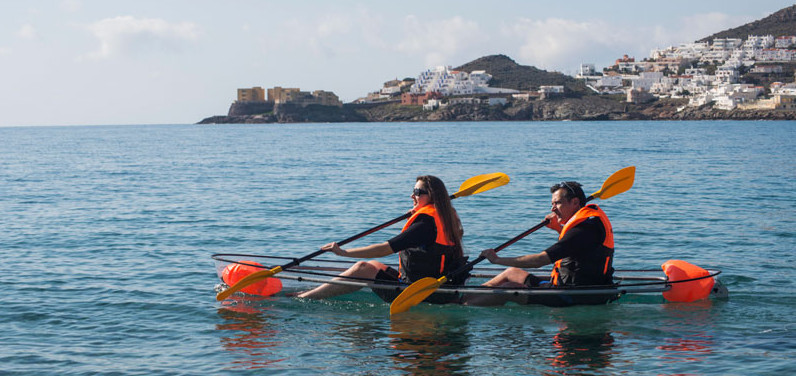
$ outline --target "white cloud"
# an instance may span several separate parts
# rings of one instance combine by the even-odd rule
[[[62,0],[61,3],[60,7],[64,10],[70,12],[75,12],[81,9],[83,5],[81,0]]]
[[[720,13],[709,13],[690,16],[661,25],[631,26],[600,21],[587,21],[583,22],[559,18],[551,18],[540,20],[524,18],[503,26],[500,31],[504,37],[518,45],[518,59],[524,63],[536,66],[544,69],[571,70],[581,63],[588,62],[607,64],[624,54],[640,59],[648,57],[651,50],[693,41],[710,35],[716,32],[749,22],[749,19],[733,17]]]
[[[398,54],[405,56],[422,57],[426,65],[431,66],[452,63],[451,58],[458,54],[466,53],[473,45],[488,40],[480,31],[479,23],[459,17],[439,20],[423,21],[414,16],[408,16],[403,19],[403,25],[398,21],[397,28],[394,21],[379,14],[361,8],[357,11],[346,14],[327,14],[314,18],[292,18],[283,20],[278,27],[270,27],[261,35],[260,40],[265,51],[283,53],[287,50],[304,52],[320,58],[336,58],[343,55],[367,54],[371,55],[379,53]]]
[[[519,58],[524,62],[547,69],[554,68],[560,69],[574,67],[580,62],[590,59],[590,55],[599,51],[611,50],[618,46],[622,46],[632,42],[634,38],[633,34],[627,30],[620,30],[617,26],[604,22],[580,22],[558,18],[550,18],[542,20],[521,19],[512,24],[503,27],[502,34],[511,39],[519,39]]]
[[[0,56],[6,55],[10,55],[11,54],[11,50],[7,48],[1,47],[0,48]]]
[[[344,16],[336,15],[325,15],[321,21],[316,25],[316,35],[320,38],[327,38],[342,34],[346,34],[350,32],[351,20]]]
[[[343,55],[352,54],[361,49],[359,41],[354,34],[353,26],[361,23],[346,14],[329,14],[315,18],[291,18],[282,21],[278,27],[269,27],[260,38],[263,48],[268,52],[277,52],[281,54],[287,51],[300,54],[307,53],[316,58],[333,58]]]
[[[698,14],[681,18],[681,26],[673,30],[668,30],[669,39],[673,37],[678,39],[679,43],[690,42],[707,37],[713,34],[751,22],[754,18],[746,17],[734,17],[722,13],[712,12],[714,13]]]
[[[39,36],[36,30],[33,26],[29,24],[24,24],[15,34],[20,38],[30,40],[35,39]]]
[[[376,14],[371,12],[366,9],[360,9],[358,13],[358,18],[357,23],[360,28],[360,33],[364,41],[368,46],[380,49],[385,49],[390,45],[384,41],[381,34],[386,25],[389,25],[380,14]]]
[[[450,59],[455,55],[485,40],[476,21],[470,21],[457,16],[452,18],[443,20],[421,21],[418,17],[409,15],[404,20],[404,39],[397,44],[398,52],[424,56],[426,66],[433,66],[450,64]]]
[[[117,55],[146,53],[153,50],[174,51],[180,50],[186,42],[195,41],[199,36],[199,29],[194,23],[184,22],[173,24],[161,19],[141,18],[141,19],[130,16],[119,16],[119,17],[103,19],[86,27],[100,42],[99,49],[86,55],[89,59],[104,59]]]

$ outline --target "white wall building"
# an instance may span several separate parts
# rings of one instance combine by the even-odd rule
[[[719,67],[715,73],[716,81],[729,84],[737,83],[739,78],[739,72],[735,69],[724,67]]]
[[[418,77],[410,89],[411,93],[418,94],[428,92],[439,92],[444,96],[461,95],[465,95],[488,92],[488,81],[493,77],[484,71],[474,71],[469,74],[465,72],[451,70],[451,66],[438,66],[438,67],[424,71]]]
[[[768,48],[774,45],[775,41],[774,36],[770,35],[763,36],[749,35],[747,39],[742,43],[742,49],[752,51],[756,49],[761,49]]]
[[[596,75],[596,71],[595,64],[587,63],[585,63],[580,65],[578,76],[579,78],[588,77]]]
[[[795,44],[796,44],[796,36],[783,36],[776,38],[774,46],[776,48],[788,48]]]
[[[777,62],[789,62],[796,61],[796,50],[784,49],[775,49],[770,49],[756,50],[755,57],[758,61]]]

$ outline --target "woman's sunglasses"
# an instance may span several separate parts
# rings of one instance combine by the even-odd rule
[[[413,191],[413,196],[418,196],[429,193],[427,190],[418,188],[414,188]]]

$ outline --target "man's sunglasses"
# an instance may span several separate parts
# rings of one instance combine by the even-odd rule
[[[572,194],[573,196],[577,196],[577,194],[573,188],[568,184],[565,182],[563,181],[558,184],[559,188],[565,188],[569,190]]]

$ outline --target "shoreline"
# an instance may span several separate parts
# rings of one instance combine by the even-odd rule
[[[645,104],[627,103],[601,97],[586,96],[581,98],[569,97],[530,101],[520,101],[503,106],[460,104],[429,111],[423,110],[421,106],[404,106],[394,103],[360,105],[356,104],[346,104],[341,107],[312,105],[305,107],[286,105],[275,106],[272,111],[265,113],[248,113],[239,105],[233,104],[229,112],[238,114],[210,116],[195,124],[337,123],[346,122],[453,122],[476,121],[565,121],[686,120],[796,120],[796,110],[718,110],[708,105],[700,107],[685,107],[687,100],[679,99],[661,99]]]

